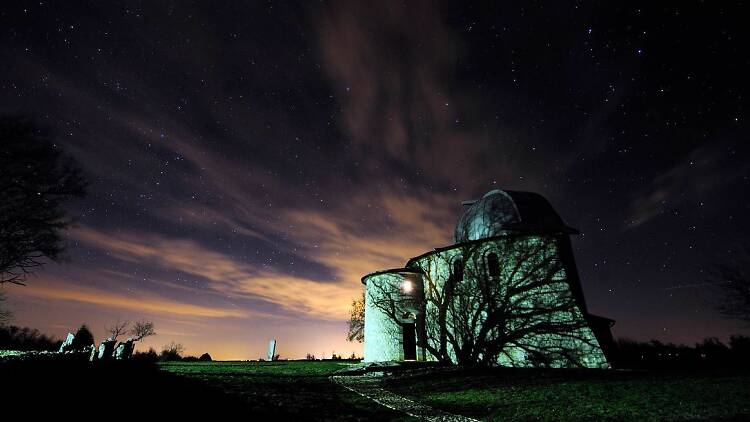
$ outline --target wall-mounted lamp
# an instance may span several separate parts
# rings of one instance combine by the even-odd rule
[[[414,287],[413,283],[409,280],[405,280],[402,285],[402,292],[408,294],[412,292],[414,288]]]

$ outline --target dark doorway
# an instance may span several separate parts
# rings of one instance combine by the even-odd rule
[[[402,323],[403,331],[403,340],[404,356],[404,360],[416,360],[416,340],[415,323]]]

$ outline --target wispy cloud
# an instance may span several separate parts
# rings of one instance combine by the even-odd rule
[[[739,164],[731,162],[738,159],[733,152],[734,146],[721,142],[707,144],[695,149],[677,164],[660,174],[643,190],[632,200],[629,216],[626,222],[626,228],[630,229],[638,227],[651,221],[663,214],[682,207],[689,201],[704,203],[716,194],[720,194],[722,188],[744,176],[750,168],[750,163]]]
[[[128,296],[97,288],[90,288],[58,279],[43,278],[37,280],[25,288],[14,291],[14,295],[21,297],[26,296],[32,296],[50,300],[78,302],[126,310],[132,312],[164,315],[187,316],[201,318],[245,318],[258,313],[243,309],[217,308],[184,303],[161,297],[142,291]]]
[[[445,186],[475,186],[498,180],[506,184],[516,184],[521,176],[528,182],[540,175],[522,164],[530,159],[515,139],[519,134],[497,128],[500,122],[483,107],[483,100],[478,93],[469,89],[457,89],[452,77],[457,62],[462,58],[463,50],[458,38],[444,22],[438,7],[428,2],[400,3],[376,3],[363,7],[350,2],[340,2],[319,16],[318,33],[326,71],[342,105],[343,128],[357,157],[368,170],[381,173],[384,163],[395,163],[398,167],[421,175],[430,182]],[[487,121],[493,122],[492,129],[488,129]]]
[[[443,224],[451,213],[434,211],[445,207],[448,197],[434,202],[400,196],[367,198],[378,203],[378,211],[367,215],[363,197],[357,198],[332,214],[307,210],[287,210],[282,213],[282,219],[294,231],[301,253],[313,262],[332,269],[334,280],[316,280],[295,276],[284,270],[270,266],[260,267],[243,262],[241,258],[212,250],[193,240],[174,238],[152,233],[103,231],[87,227],[78,227],[70,234],[76,241],[105,252],[116,259],[163,270],[182,272],[207,281],[209,290],[236,298],[260,299],[276,305],[287,314],[324,319],[345,319],[351,299],[357,296],[360,288],[359,278],[366,273],[384,268],[403,265],[405,260],[424,251],[426,245],[439,246],[448,242],[451,226]],[[374,226],[381,222],[380,212],[387,217],[387,226],[370,231],[362,229],[362,218],[372,218]]]

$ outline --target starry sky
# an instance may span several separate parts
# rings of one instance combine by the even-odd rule
[[[361,345],[345,342],[349,303],[361,291],[360,276],[375,270],[402,266],[408,258],[450,243],[462,202],[496,188],[535,191],[547,197],[566,222],[583,233],[572,239],[589,311],[617,320],[614,336],[691,343],[706,337],[748,332],[738,323],[720,318],[713,309],[715,287],[706,283],[712,263],[735,256],[749,230],[750,154],[746,108],[748,57],[742,34],[748,10],[742,2],[548,2],[508,1],[469,5],[415,1],[374,4],[351,2],[109,2],[18,1],[0,5],[0,113],[28,116],[78,162],[91,180],[89,197],[69,205],[75,223],[68,231],[68,262],[48,265],[24,286],[3,286],[16,323],[60,336],[86,322],[101,340],[105,326],[116,320],[153,319],[159,333],[139,348],[182,342],[190,355],[208,352],[219,359],[254,359],[263,355],[269,338],[278,338],[281,357],[361,353]]]

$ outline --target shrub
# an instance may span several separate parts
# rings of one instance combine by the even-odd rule
[[[162,351],[160,356],[161,360],[166,361],[173,361],[182,360],[182,353],[184,353],[184,347],[182,344],[173,342],[168,345],[165,345]]]
[[[136,351],[133,355],[132,359],[136,361],[146,362],[153,363],[159,361],[159,354],[153,348],[149,348],[148,352],[140,352]]]
[[[62,341],[54,339],[54,337],[41,334],[38,330],[25,327],[19,327],[11,325],[9,326],[0,326],[0,349],[5,350],[36,351],[57,351],[62,343]]]
[[[648,342],[640,342],[627,339],[619,339],[617,354],[613,363],[616,368],[649,369],[682,369],[717,368],[735,366],[748,366],[746,357],[750,349],[750,337],[742,336],[731,336],[729,348],[715,337],[706,338],[703,342],[696,344],[692,347],[685,345],[665,344],[655,340]]]
[[[81,350],[94,344],[95,342],[93,335],[87,325],[83,324],[77,331],[75,334],[75,337],[72,344],[70,348],[72,350]]]

